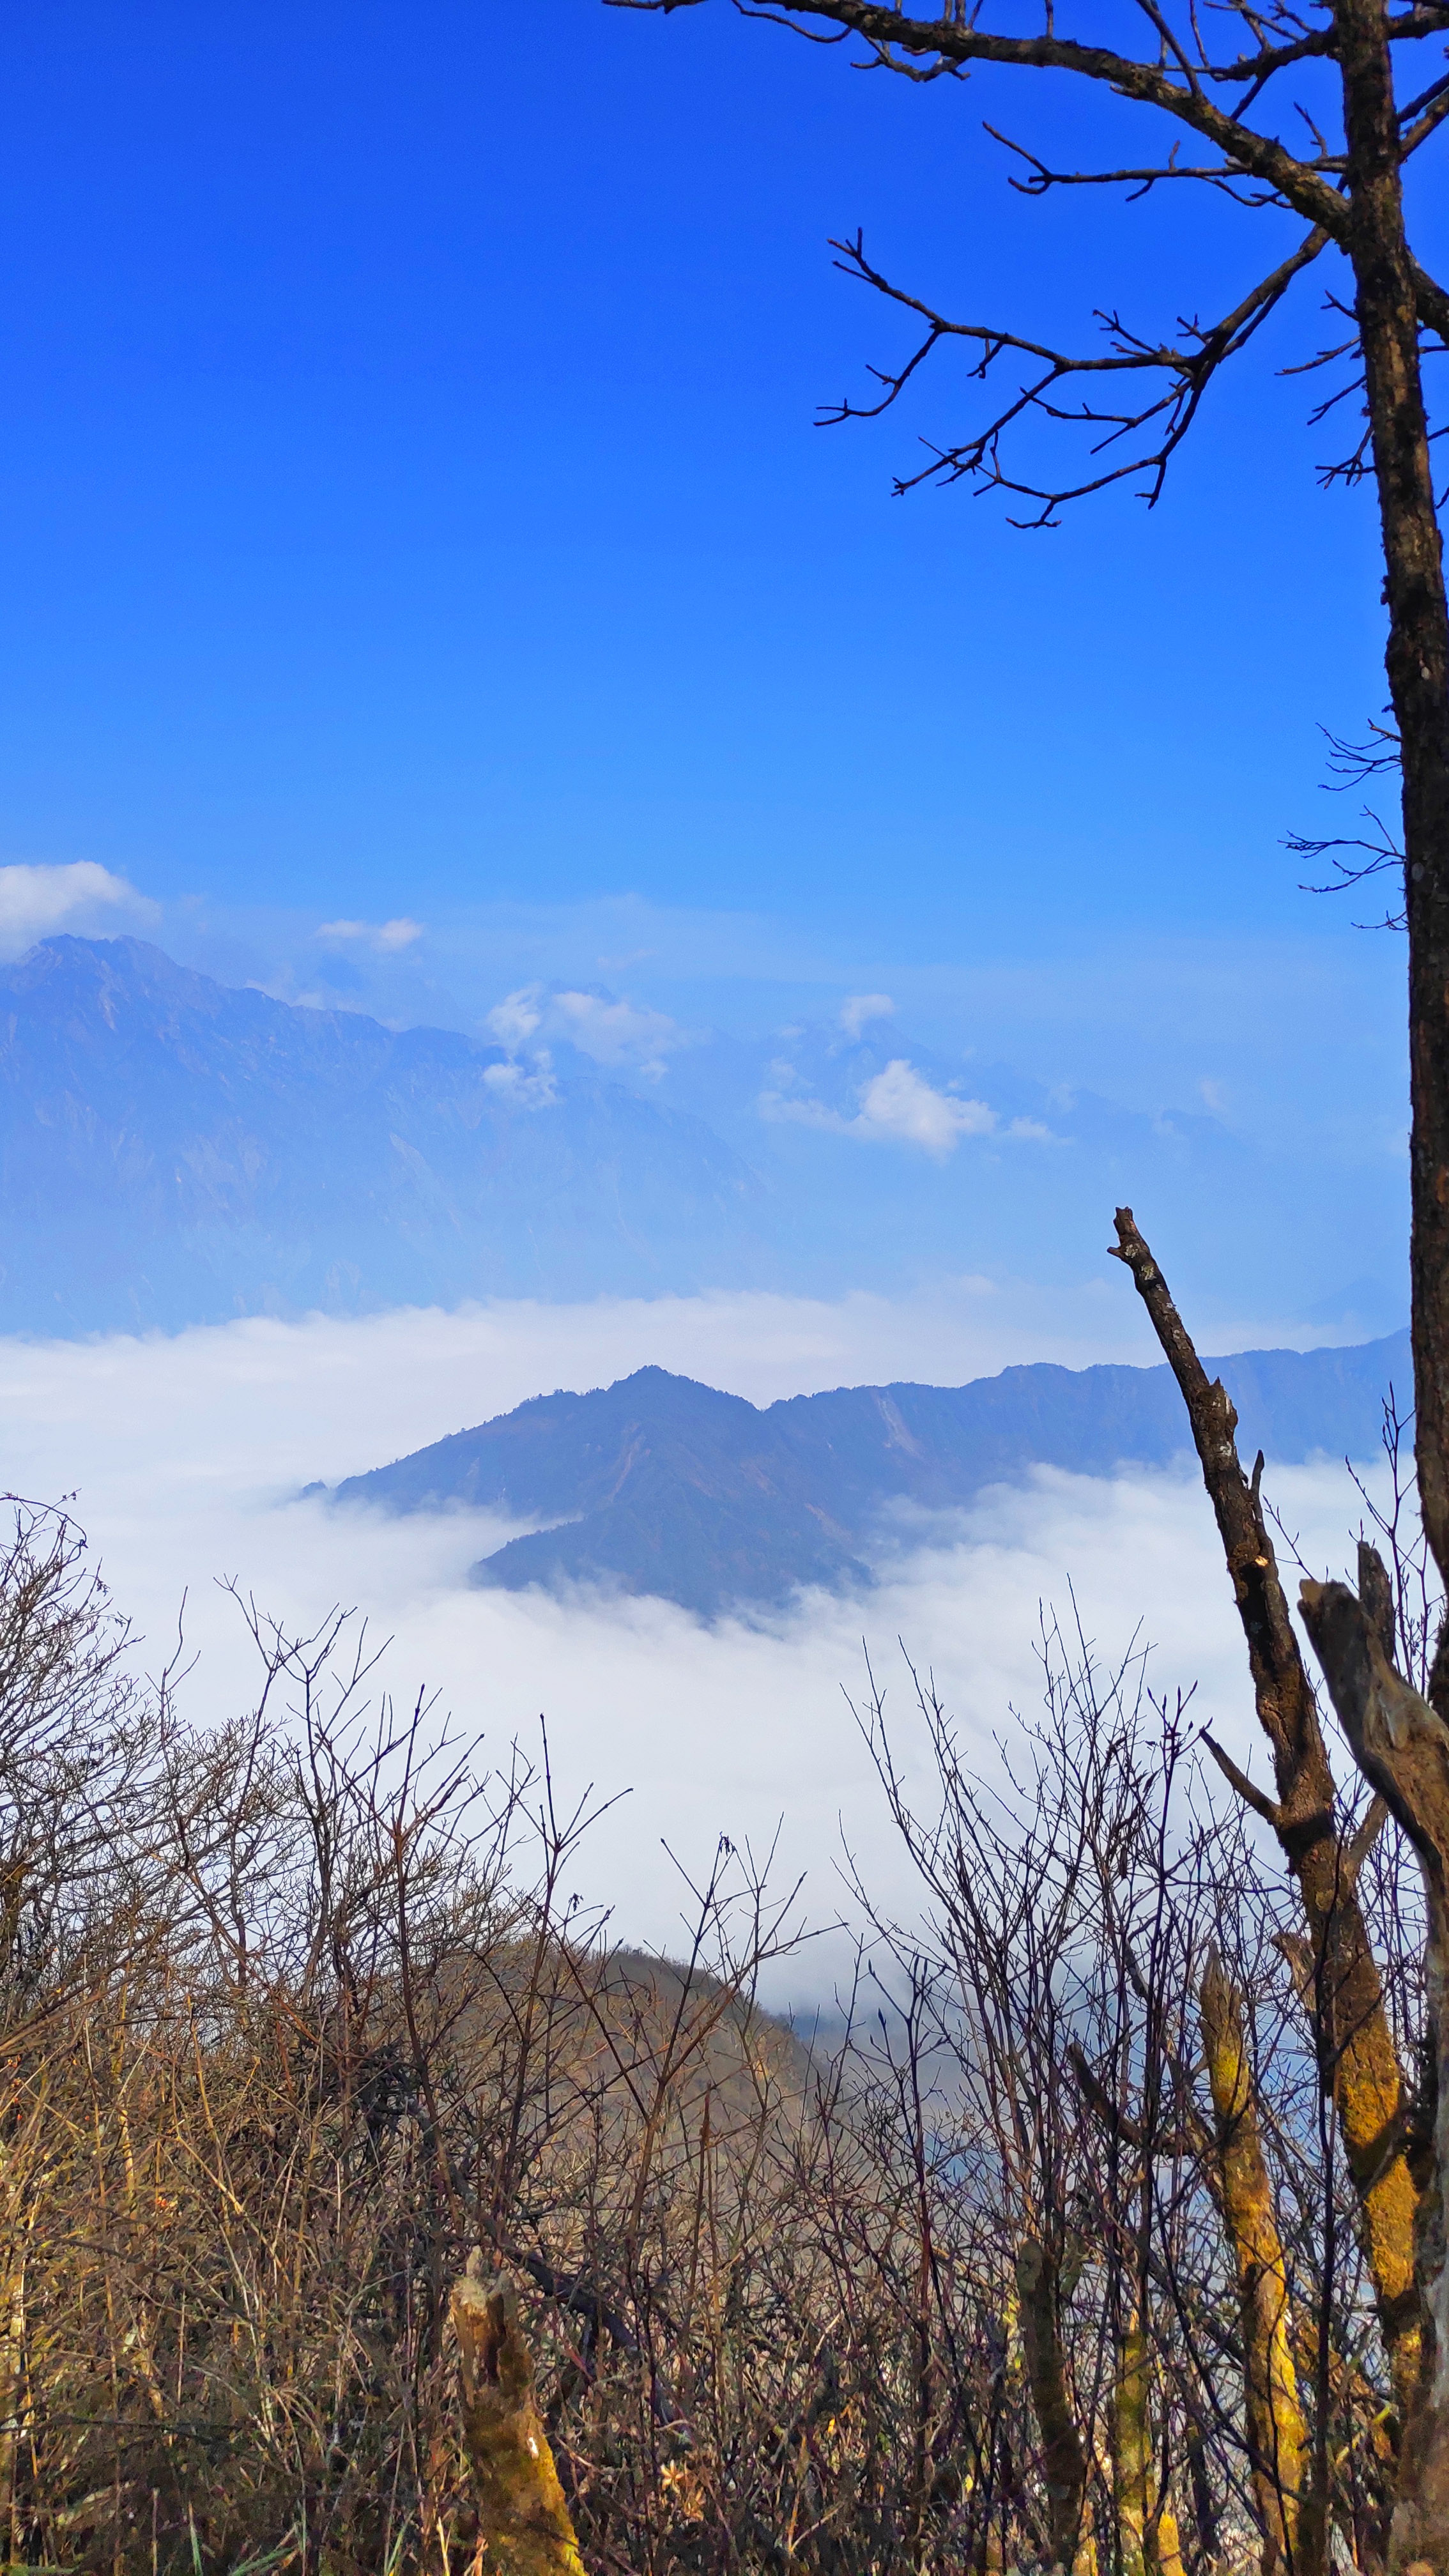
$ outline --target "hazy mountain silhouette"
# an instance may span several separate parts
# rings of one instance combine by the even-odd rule
[[[187,970],[140,940],[55,937],[0,973],[0,1328],[57,1333],[188,1325],[250,1313],[350,1313],[495,1295],[557,1299],[752,1287],[835,1298],[845,1286],[892,1292],[958,1271],[993,1271],[1031,1246],[1042,1284],[1076,1281],[1115,1201],[1132,1196],[1198,1297],[1228,1290],[1226,1239],[1210,1212],[1232,1203],[1248,1225],[1277,1176],[1251,1139],[1199,1114],[1145,1115],[1079,1092],[1068,1103],[1018,1072],[934,1055],[889,1022],[852,1035],[831,1022],[742,1039],[700,1029],[674,1034],[666,1060],[598,1062],[551,1022],[516,1053],[444,1027],[389,1027],[359,1012],[294,1005]],[[1392,1277],[1325,1294],[1344,1265],[1332,1192],[1290,1228],[1260,1229],[1254,1291],[1287,1313],[1318,1297],[1324,1320],[1365,1336],[1403,1311]],[[975,1123],[950,1151],[912,1125],[912,1106]],[[1363,1240],[1392,1243],[1402,1231],[1391,1210],[1364,1202]],[[884,1080],[898,1122],[875,1117]]]
[[[651,1103],[598,1076],[527,1077],[499,1050],[435,1028],[389,1029],[359,1013],[297,1007],[184,970],[147,942],[57,937],[0,973],[0,1329],[58,1332],[217,1320],[244,1312],[356,1311],[493,1294],[583,1295],[750,1283],[764,1268],[770,1194],[700,1117]]]
[[[763,1407],[651,1366],[596,1392],[547,1395],[339,1486],[336,1498],[402,1513],[464,1505],[499,1507],[518,1519],[556,1524],[510,1541],[474,1569],[474,1581],[516,1589],[535,1583],[557,1592],[579,1583],[661,1596],[709,1618],[733,1605],[780,1606],[799,1585],[857,1586],[931,1514],[967,1505],[985,1488],[1040,1464],[1100,1475],[1126,1464],[1165,1465],[1188,1446],[1181,1399],[1168,1370],[1103,1365],[1078,1372],[1042,1363],[948,1389],[911,1384],[843,1389]],[[1299,1462],[1321,1451],[1364,1459],[1377,1451],[1383,1398],[1392,1379],[1406,1402],[1411,1381],[1407,1332],[1352,1349],[1253,1352],[1211,1362],[1238,1406],[1244,1455],[1261,1445],[1275,1464]]]

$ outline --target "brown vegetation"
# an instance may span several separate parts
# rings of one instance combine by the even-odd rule
[[[1200,1765],[1186,1707],[1150,1696],[1139,1656],[1104,1671],[1081,1635],[1042,1634],[1043,1712],[1011,1739],[1000,1793],[976,1784],[929,1686],[917,1694],[938,1795],[924,1813],[906,1797],[879,1695],[860,1717],[922,1892],[918,1919],[875,1918],[842,2025],[808,2042],[757,2005],[758,1972],[791,1941],[790,1917],[722,1846],[682,1963],[613,1949],[567,1894],[584,1812],[560,1815],[546,1770],[487,1779],[412,1718],[367,1713],[368,1672],[340,1619],[300,1642],[253,1622],[262,1687],[250,1716],[205,1735],[125,1679],[119,1637],[68,1523],[22,1511],[0,1577],[0,2500],[11,2566],[344,2571],[804,2570],[1073,2568],[1081,2576],[1382,2565],[1400,2441],[1399,2354],[1374,2226],[1382,2174],[1413,2165],[1423,2017],[1416,1958],[1422,1914],[1387,1801],[1359,1814],[1331,1787],[1307,1837],[1256,1790],[1246,1804]],[[1369,1999],[1402,2106],[1366,2160],[1341,2098],[1363,2020],[1344,2026],[1344,1979]],[[1433,1604],[1396,1561],[1403,1620],[1427,1651]],[[1254,1478],[1255,1591],[1271,1610],[1276,1577]],[[1301,1666],[1295,1744],[1330,1760]],[[1323,1849],[1351,1908],[1315,1902]],[[1256,1836],[1264,1814],[1290,1863],[1284,1880]]]

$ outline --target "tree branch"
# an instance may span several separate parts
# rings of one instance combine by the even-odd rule
[[[1208,1731],[1204,1730],[1202,1740],[1216,1764],[1236,1793],[1251,1810],[1276,1830],[1281,1829],[1284,1822],[1284,1812],[1281,1805],[1256,1786]]]
[[[935,477],[950,482],[972,477],[1042,504],[1030,526],[1048,526],[1062,504],[1140,473],[1153,477],[1145,498],[1155,503],[1171,460],[1216,372],[1255,333],[1298,274],[1317,257],[1329,238],[1318,228],[1215,325],[1182,325],[1196,347],[1174,347],[1141,341],[1112,313],[1098,316],[1113,342],[1108,352],[1095,357],[1080,357],[990,325],[954,322],[887,278],[865,255],[862,238],[832,241],[840,268],[927,322],[927,335],[898,374],[874,370],[884,390],[878,402],[861,406],[845,401],[821,415],[821,426],[877,416],[888,410],[941,339],[973,342],[982,352],[974,372],[981,380],[1007,350],[1038,361],[1042,369],[968,441],[934,453],[930,464],[895,485],[899,494]],[[999,444],[1006,431],[1034,410],[1048,419],[1097,432],[1094,455],[1165,417],[1165,431],[1157,444],[1077,484],[1050,490],[1004,471]],[[1055,387],[1078,376],[1140,375],[1145,372],[1167,376],[1169,388],[1133,411],[1062,410],[1049,399]]]
[[[1376,1550],[1360,1542],[1360,1596],[1341,1583],[1303,1582],[1299,1606],[1340,1720],[1363,1774],[1385,1803],[1418,1854],[1430,1891],[1442,1907],[1449,1892],[1449,1726],[1393,1667],[1385,1653],[1378,1619],[1371,1614],[1372,1586],[1385,1575]]]
[[[933,58],[931,77],[985,63],[1008,68],[1065,71],[1108,88],[1123,98],[1161,111],[1208,141],[1242,176],[1256,181],[1342,249],[1348,247],[1352,215],[1351,198],[1328,176],[1243,120],[1248,108],[1279,71],[1313,57],[1333,57],[1338,40],[1333,26],[1296,33],[1278,46],[1265,41],[1228,63],[1190,65],[1175,37],[1169,45],[1176,72],[1165,57],[1151,63],[1116,50],[1057,37],[1052,26],[1038,36],[1011,36],[984,29],[954,0],[946,14],[918,20],[876,0],[780,0],[771,14],[793,27],[803,19],[823,20],[863,39],[881,66],[917,79]],[[1385,28],[1392,43],[1423,39],[1449,30],[1449,0],[1388,15]],[[1449,344],[1449,294],[1414,261],[1412,273],[1420,320]],[[1236,113],[1207,95],[1202,82],[1219,86],[1248,85],[1249,94]],[[609,5],[664,11],[701,0],[609,0]],[[1262,23],[1256,14],[1241,7],[1236,13],[1255,29]],[[1155,27],[1164,23],[1154,2],[1147,12]]]

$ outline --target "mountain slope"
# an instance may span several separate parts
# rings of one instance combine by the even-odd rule
[[[601,1078],[525,1079],[501,1052],[440,1029],[390,1030],[360,1014],[299,1008],[189,972],[144,942],[50,939],[0,975],[0,1328],[55,1331],[215,1320],[240,1312],[354,1311],[493,1293],[583,1294],[750,1281],[764,1260],[769,1196],[745,1164],[697,1117],[652,1104]]]
[[[765,1409],[653,1367],[603,1390],[546,1396],[339,1486],[336,1498],[402,1513],[462,1505],[501,1507],[517,1518],[555,1524],[511,1541],[473,1570],[476,1582],[513,1589],[586,1583],[665,1597],[709,1618],[734,1604],[779,1605],[801,1584],[858,1585],[892,1544],[891,1512],[959,1509],[988,1486],[1040,1464],[1100,1475],[1126,1464],[1165,1465],[1188,1445],[1180,1397],[1168,1370],[1102,1366],[1079,1372],[1035,1364],[949,1390],[912,1384],[846,1389],[780,1401]],[[1409,1384],[1408,1335],[1347,1349],[1248,1353],[1211,1363],[1238,1405],[1245,1454],[1260,1446],[1280,1465],[1324,1452],[1365,1458],[1377,1451],[1381,1401],[1392,1379],[1405,1394]]]
[[[753,1287],[836,1298],[845,1286],[895,1291],[955,1273],[1018,1276],[1024,1256],[1047,1295],[1081,1281],[1083,1259],[1100,1261],[1104,1212],[1124,1197],[1145,1208],[1201,1312],[1236,1289],[1239,1239],[1219,1221],[1229,1204],[1245,1223],[1281,1181],[1250,1137],[1213,1118],[1153,1115],[1045,1090],[1023,1073],[919,1046],[890,1020],[850,1033],[833,1021],[741,1038],[672,1026],[662,1054],[617,1036],[651,1017],[602,992],[524,993],[528,1040],[485,1046],[457,1028],[387,1026],[356,1011],[295,1006],[185,970],[142,941],[57,938],[0,973],[0,1332],[171,1328],[251,1313],[351,1313],[490,1295],[562,1298]],[[1374,1150],[1347,1192],[1314,1192],[1291,1226],[1259,1229],[1254,1294],[1367,1334],[1402,1311],[1394,1277],[1340,1287],[1367,1244],[1403,1241],[1400,1165]]]

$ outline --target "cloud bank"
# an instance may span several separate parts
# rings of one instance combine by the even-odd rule
[[[886,1580],[858,1600],[808,1594],[781,1620],[705,1630],[671,1606],[468,1591],[465,1568],[510,1533],[493,1514],[387,1521],[294,1498],[311,1477],[330,1482],[558,1383],[587,1384],[653,1357],[761,1398],[816,1385],[900,1374],[964,1376],[963,1315],[863,1298],[832,1308],[777,1298],[734,1298],[396,1315],[357,1323],[250,1323],[143,1341],[116,1338],[86,1345],[0,1343],[8,1474],[15,1489],[44,1497],[72,1490],[118,1601],[145,1631],[139,1659],[154,1671],[170,1653],[184,1593],[188,1642],[200,1655],[186,1695],[194,1719],[232,1715],[254,1687],[248,1640],[215,1578],[231,1575],[281,1619],[311,1627],[333,1603],[355,1604],[387,1646],[383,1674],[400,1701],[426,1685],[500,1764],[514,1739],[535,1747],[544,1712],[561,1794],[628,1792],[583,1849],[577,1885],[585,1901],[612,1903],[620,1935],[666,1943],[679,1938],[680,1884],[664,1846],[699,1868],[721,1832],[763,1851],[780,1827],[779,1873],[807,1872],[807,1914],[829,1922],[847,1901],[837,1865],[844,1840],[886,1904],[916,1902],[844,1694],[860,1692],[868,1640],[909,1773],[924,1788],[897,1639],[933,1674],[983,1767],[1012,1705],[1031,1706],[1038,1603],[1076,1601],[1089,1635],[1119,1653],[1145,1615],[1162,1683],[1197,1682],[1200,1713],[1259,1768],[1242,1650],[1204,1496],[1193,1474],[1095,1480],[1043,1472],[946,1522],[902,1524]],[[1341,1567],[1357,1509],[1343,1470],[1279,1474],[1272,1489],[1311,1564]],[[840,1952],[821,1949],[783,1973],[796,1996],[827,1989]],[[1018,1332],[1012,1357],[1041,1356],[1047,1335]]]

